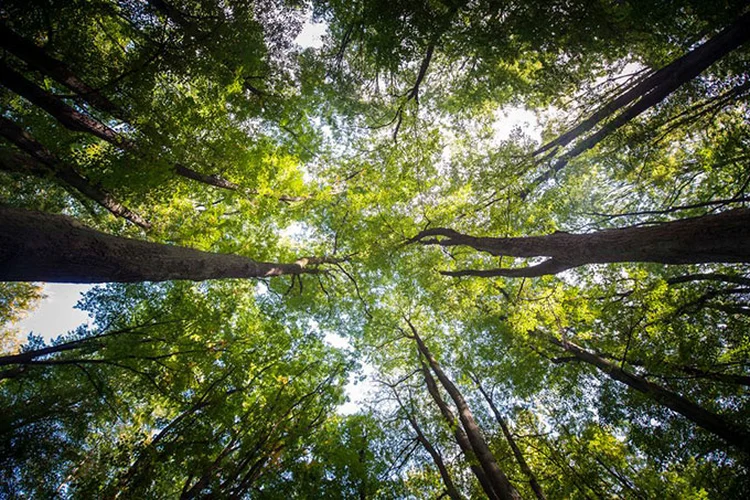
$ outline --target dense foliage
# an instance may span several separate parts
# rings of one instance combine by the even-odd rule
[[[23,234],[9,208],[70,216],[89,228],[92,240],[112,234],[125,253],[136,240],[246,257],[248,262],[293,263],[243,279],[203,280],[195,263],[178,261],[184,280],[165,281],[152,272],[161,265],[151,251],[134,254],[144,282],[99,284],[80,301],[93,321],[50,342],[33,335],[17,346],[11,325],[1,332],[0,395],[0,498],[742,498],[750,486],[750,194],[750,43],[750,16],[744,1],[508,1],[85,0],[36,2],[5,0],[0,12],[0,279],[18,259],[2,236]],[[41,296],[40,286],[19,281],[0,283],[0,325],[12,323]],[[53,244],[29,242],[36,263],[97,250],[62,237]],[[310,19],[328,28],[321,47],[304,47],[295,41]],[[76,262],[73,282],[129,281],[102,279]],[[348,393],[367,392],[355,413],[341,411]]]

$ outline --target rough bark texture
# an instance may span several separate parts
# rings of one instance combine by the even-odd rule
[[[489,405],[503,433],[511,448],[515,458],[524,474],[528,477],[530,485],[534,493],[539,500],[546,500],[546,497],[535,475],[529,466],[511,433],[504,419],[492,399],[480,383],[478,379],[473,380]]]
[[[22,60],[31,67],[49,76],[72,91],[84,101],[89,103],[98,109],[125,121],[125,113],[97,90],[91,87],[79,78],[67,65],[51,56],[43,49],[32,42],[16,34],[5,25],[0,30],[0,46]]]
[[[410,241],[427,245],[434,244],[445,246],[466,246],[495,255],[505,255],[515,257],[550,257],[545,262],[529,268],[455,271],[442,273],[451,276],[488,276],[529,277],[546,275],[587,264],[625,262],[654,262],[666,264],[680,264],[722,262],[750,262],[750,209],[740,208],[718,214],[686,219],[650,226],[630,227],[600,231],[587,234],[573,234],[558,232],[551,235],[511,238],[476,237],[462,234],[450,229],[436,228],[423,231]]]
[[[499,467],[492,453],[482,435],[481,430],[475,421],[468,405],[457,388],[443,371],[411,323],[410,325],[414,338],[421,353],[427,361],[438,379],[453,401],[458,410],[459,419],[464,428],[472,449],[498,496],[502,500],[516,500],[521,498],[519,494],[509,481],[507,477]]]
[[[439,392],[436,382],[432,376],[427,366],[423,362],[422,367],[422,373],[429,393],[433,400],[437,405],[450,429],[453,431],[455,438],[466,459],[469,463],[472,471],[479,482],[483,490],[490,500],[495,500],[499,498],[482,468],[478,465],[476,457],[466,434],[458,423],[456,417],[442,398]]]
[[[565,350],[584,362],[593,365],[613,379],[623,383],[636,390],[648,396],[660,404],[683,416],[701,428],[721,438],[730,445],[750,454],[750,435],[746,430],[703,408],[681,396],[641,377],[628,372],[615,363],[586,350],[573,343],[561,341],[551,336],[542,335],[542,337]]]
[[[189,280],[198,281],[206,279],[268,277],[289,274],[321,273],[317,267],[308,267],[335,260],[326,258],[306,258],[294,263],[283,264],[260,262],[242,256],[204,252],[193,249],[108,235],[83,226],[73,219],[65,216],[26,211],[0,206],[0,281],[35,281],[81,283],[158,281],[175,280]]]

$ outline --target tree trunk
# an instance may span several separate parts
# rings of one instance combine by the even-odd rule
[[[422,371],[428,391],[440,410],[449,427],[453,432],[456,440],[484,492],[491,500],[495,500],[499,498],[495,492],[487,476],[479,465],[468,438],[466,434],[458,423],[453,413],[442,398],[440,394],[436,383],[428,368],[423,362],[422,367]]]
[[[72,91],[84,101],[101,110],[125,122],[125,113],[97,90],[91,87],[80,79],[62,62],[48,55],[46,51],[30,41],[16,34],[5,25],[0,30],[0,46],[20,59],[33,68],[51,77]]]
[[[216,187],[229,190],[239,190],[239,185],[215,175],[209,175],[201,173],[177,163],[174,168],[175,173],[183,177]]]
[[[74,109],[58,97],[41,88],[3,63],[0,63],[0,83],[17,94],[25,98],[48,113],[65,127],[72,131],[89,133],[122,149],[133,149],[133,144],[106,125],[91,117]]]
[[[432,458],[439,472],[445,486],[447,495],[453,500],[461,500],[463,498],[457,490],[444,463],[440,454],[434,447],[426,437],[422,431],[413,415],[407,413],[407,418],[411,426],[415,432],[420,443]]]
[[[750,434],[740,427],[726,420],[722,417],[703,408],[681,396],[641,377],[630,373],[614,363],[582,348],[570,342],[561,341],[549,335],[537,334],[552,343],[562,348],[584,362],[593,365],[614,380],[621,382],[638,391],[648,396],[655,401],[681,415],[701,428],[721,438],[731,446],[736,447],[750,455]]]
[[[535,475],[527,463],[520,449],[516,443],[504,419],[495,405],[492,399],[480,383],[477,377],[473,380],[489,405],[503,433],[511,448],[515,458],[524,474],[528,477],[531,488],[539,500],[546,500],[546,497]]]
[[[677,364],[661,360],[657,362],[657,364],[661,367],[681,372],[695,379],[706,379],[727,384],[750,386],[750,376],[746,375],[711,371],[689,365]],[[647,369],[650,364],[640,359],[626,359],[625,362],[631,365],[640,367]],[[620,358],[611,354],[598,351],[594,354],[606,359],[620,361]],[[567,358],[567,361],[580,361],[580,359],[574,356],[571,358]],[[660,376],[656,373],[650,373],[651,376]]]
[[[719,59],[744,44],[750,37],[750,12],[740,17],[713,38],[658,71],[599,109],[591,116],[572,129],[535,151],[534,156],[555,147],[563,147],[623,107],[636,100],[635,103],[592,135],[576,144],[574,148],[560,158],[550,169],[532,181],[533,186],[539,185],[564,168],[571,159],[592,148],[613,132],[644,112],[662,101],[678,88],[698,75]],[[520,195],[523,199],[529,194],[527,189]]]
[[[86,197],[92,200],[116,216],[122,217],[145,229],[149,229],[152,225],[144,218],[118,202],[112,195],[93,184],[75,170],[72,166],[62,163],[49,151],[26,132],[9,120],[0,116],[0,134],[29,155],[17,154],[0,157],[0,168],[4,170],[13,171],[40,177],[53,176],[64,184],[74,189]]]
[[[291,274],[319,273],[318,264],[334,262],[334,259],[313,257],[286,264],[259,262],[243,256],[205,252],[188,248],[113,236],[85,227],[70,217],[21,210],[0,206],[0,281],[35,281],[81,283],[159,281],[183,279],[197,281],[209,279],[267,277]]]
[[[131,151],[135,150],[135,145],[130,141],[99,121],[74,109],[58,97],[41,88],[4,64],[0,61],[0,83],[19,95],[25,98],[48,113],[66,128],[72,131],[89,133],[123,150]],[[232,190],[238,190],[237,185],[218,176],[202,174],[183,165],[177,164],[172,169],[177,175],[217,187]]]
[[[443,371],[424,343],[413,325],[409,324],[420,352],[425,358],[440,382],[456,405],[460,419],[473,450],[479,462],[489,479],[493,488],[501,500],[517,500],[521,497],[498,465],[492,453],[482,435],[479,426],[475,421],[468,405],[456,387]]]
[[[462,234],[450,229],[435,228],[422,231],[410,241],[426,245],[466,246],[495,255],[506,255],[514,257],[550,257],[541,264],[527,268],[455,271],[442,273],[449,276],[487,276],[530,277],[554,274],[564,270],[588,264],[624,262],[654,262],[666,264],[682,264],[720,262],[750,262],[750,209],[740,208],[721,213],[663,223],[651,226],[638,226],[606,230],[585,234],[573,234],[558,232],[549,235],[511,238],[476,237]]]

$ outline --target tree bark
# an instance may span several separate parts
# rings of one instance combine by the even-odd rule
[[[319,264],[336,262],[341,260],[324,257],[303,258],[295,263],[278,263],[258,262],[243,256],[205,252],[188,248],[113,236],[85,227],[70,217],[21,210],[0,206],[0,281],[33,281],[83,283],[189,280],[198,281],[209,279],[265,277],[320,273]]]
[[[64,63],[52,57],[42,48],[15,33],[6,26],[2,26],[0,30],[0,46],[20,59],[31,67],[52,78],[69,89],[84,101],[101,110],[121,120],[126,121],[124,111],[114,104],[106,97],[83,81]]]
[[[450,229],[436,228],[425,230],[409,241],[425,245],[466,246],[498,256],[505,255],[516,257],[550,257],[539,265],[526,268],[452,271],[441,273],[448,276],[487,276],[530,277],[554,274],[564,270],[588,264],[626,262],[654,262],[666,264],[682,264],[720,262],[750,262],[750,209],[740,208],[716,214],[674,221],[651,226],[638,226],[606,230],[585,234],[573,234],[558,232],[549,235],[511,238],[476,237],[462,234]]]
[[[466,434],[458,423],[456,417],[442,398],[439,392],[437,385],[428,368],[422,361],[422,373],[429,393],[437,405],[449,427],[453,432],[456,440],[484,492],[491,500],[495,500],[499,498],[483,469],[479,466],[474,452]]]
[[[174,168],[174,171],[177,175],[220,188],[235,191],[239,189],[238,185],[219,176],[203,174],[177,163]]]
[[[561,341],[550,335],[537,334],[552,343],[562,348],[584,362],[594,366],[614,380],[621,382],[646,395],[658,403],[681,415],[701,428],[721,438],[731,446],[737,448],[750,455],[750,435],[747,431],[685,398],[637,375],[631,374],[616,364],[582,348],[574,343]]]
[[[66,104],[63,100],[41,88],[4,64],[0,61],[0,83],[44,110],[54,118],[66,128],[72,131],[89,133],[123,150],[135,151],[135,144],[119,134],[109,127]],[[237,185],[218,176],[202,174],[183,165],[178,164],[173,167],[173,171],[180,176],[217,187],[230,190],[238,190]]]
[[[700,368],[688,365],[671,363],[662,360],[657,363],[663,367],[678,371],[690,376],[692,378],[706,379],[727,384],[750,386],[750,376],[738,374],[710,371]],[[624,361],[628,364],[646,369],[649,364],[640,359],[627,359]],[[620,358],[611,354],[602,352],[596,352],[595,354],[606,359],[620,361]],[[574,356],[566,360],[573,361],[579,361],[581,360]],[[660,376],[652,372],[651,376]]]
[[[482,468],[488,477],[496,493],[501,500],[517,500],[521,498],[504,473],[499,467],[492,453],[482,435],[479,426],[475,421],[468,405],[456,387],[443,371],[421,338],[413,325],[409,322],[412,333],[420,352],[425,358],[443,387],[448,393],[458,410],[459,419],[464,428],[470,444]]]
[[[528,477],[531,488],[539,500],[546,500],[546,497],[535,475],[529,466],[511,433],[504,419],[490,396],[485,390],[477,378],[472,377],[479,390],[489,405],[503,433],[511,448],[515,458],[524,474]]]

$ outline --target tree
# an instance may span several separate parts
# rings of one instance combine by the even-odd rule
[[[110,282],[159,281],[179,279],[200,280],[222,278],[261,278],[288,274],[292,275],[321,272],[317,266],[326,263],[335,263],[341,260],[324,257],[308,257],[291,264],[281,264],[258,262],[248,258],[234,255],[213,254],[192,249],[107,235],[79,225],[72,219],[62,216],[0,208],[0,233],[4,235],[5,246],[0,261],[2,268],[1,278],[8,281],[34,281],[38,280],[87,283]]]
[[[743,498],[748,488],[750,277],[748,218],[750,164],[748,7],[744,1],[444,1],[130,0],[36,4],[6,0],[0,16],[0,279],[13,280],[0,287],[0,320],[19,318],[43,290],[28,280],[98,283],[78,303],[92,321],[53,340],[30,331],[25,342],[4,333],[0,377],[0,497],[289,498]],[[309,22],[323,22],[320,44],[302,47]]]
[[[675,221],[649,227],[635,227],[606,230],[589,234],[570,234],[562,232],[540,237],[506,238],[480,238],[461,234],[449,229],[435,228],[422,231],[409,241],[424,244],[435,244],[448,247],[463,245],[498,256],[525,257],[550,257],[543,262],[528,268],[510,269],[447,271],[442,273],[449,276],[482,276],[533,277],[556,273],[586,264],[620,262],[657,262],[667,264],[705,263],[716,262],[750,262],[750,255],[746,252],[749,242],[750,212],[746,209],[736,209],[719,214]],[[446,237],[439,241],[436,236]]]

